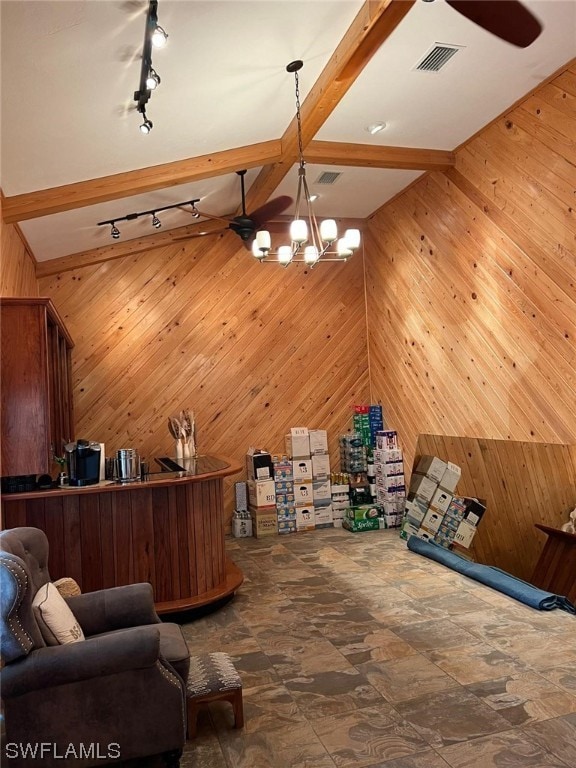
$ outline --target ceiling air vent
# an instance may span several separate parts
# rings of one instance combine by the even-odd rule
[[[424,56],[414,68],[415,70],[433,72],[437,72],[464,46],[442,44],[436,43],[432,49]]]
[[[314,183],[319,184],[330,185],[334,184],[337,180],[342,174],[342,172],[338,172],[324,171],[319,176]]]

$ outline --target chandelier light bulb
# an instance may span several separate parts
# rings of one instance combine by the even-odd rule
[[[168,35],[162,27],[157,24],[151,38],[152,45],[157,48],[163,48],[167,43]]]
[[[337,230],[337,225],[335,221],[336,220],[328,219],[322,221],[320,227],[320,235],[323,242],[330,244],[336,240],[338,235]]]
[[[345,231],[344,238],[348,244],[348,247],[353,251],[359,247],[361,238],[359,229],[349,229]]]
[[[290,236],[292,241],[300,245],[304,243],[308,238],[308,230],[307,225],[305,220],[301,219],[297,219],[292,221],[290,225]]]
[[[337,254],[339,258],[345,259],[350,256],[351,256],[353,252],[349,246],[348,241],[344,238],[340,238],[337,242]]]
[[[312,266],[319,260],[319,254],[318,249],[315,245],[310,245],[305,247],[304,254],[304,259],[305,263]]]
[[[293,252],[291,247],[287,245],[279,246],[277,258],[279,263],[285,266],[291,263],[293,256]]]
[[[257,260],[261,261],[266,257],[266,253],[259,248],[257,239],[255,238],[252,244],[252,249],[251,247],[252,254]]]
[[[269,232],[265,230],[257,232],[255,241],[258,249],[265,254],[270,250],[271,244],[271,237]]]

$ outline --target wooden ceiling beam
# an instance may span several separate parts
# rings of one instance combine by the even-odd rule
[[[429,170],[445,170],[454,166],[455,162],[455,154],[450,151],[421,148],[410,148],[321,141],[313,141],[306,147],[306,161],[310,163],[347,166],[383,168],[388,169]]]
[[[312,87],[301,107],[302,137],[304,148],[309,144],[373,56],[410,10],[416,0],[366,0],[342,39],[316,82]],[[298,134],[295,116],[282,137],[282,160],[263,169],[248,191],[247,198],[248,210],[254,210],[268,200],[298,158]]]
[[[273,140],[188,159],[61,186],[7,197],[3,201],[2,215],[5,223],[13,223],[131,196],[143,193],[226,174],[242,169],[247,169],[273,163],[281,158],[281,140]]]

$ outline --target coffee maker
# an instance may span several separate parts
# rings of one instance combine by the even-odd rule
[[[76,441],[66,444],[64,448],[66,458],[70,486],[85,486],[99,483],[100,477],[100,467],[101,447],[100,443],[80,439]]]

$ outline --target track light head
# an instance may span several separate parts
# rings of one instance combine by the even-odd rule
[[[164,48],[167,42],[168,35],[165,31],[161,26],[157,24],[153,32],[151,37],[151,41],[152,45],[156,48]]]
[[[139,126],[139,130],[144,134],[148,134],[152,130],[153,126],[152,122],[146,117],[145,112],[144,115],[144,122]]]
[[[157,229],[161,228],[162,224],[155,212],[152,217],[152,223],[153,227]]]
[[[146,88],[149,90],[155,90],[157,86],[161,83],[161,78],[151,66],[148,76],[146,80]]]
[[[114,222],[111,222],[111,233],[110,233],[113,239],[119,239],[120,237],[120,232],[118,228],[116,226]]]

